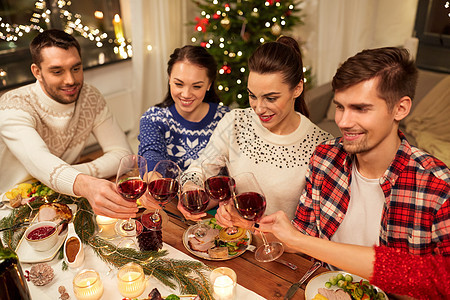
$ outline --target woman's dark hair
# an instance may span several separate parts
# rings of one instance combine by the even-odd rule
[[[353,86],[361,82],[375,78],[378,78],[378,84],[377,89],[379,96],[386,101],[390,111],[402,97],[407,96],[413,99],[415,95],[416,83],[417,85],[418,72],[414,62],[411,58],[408,50],[394,47],[383,47],[385,48],[367,49],[362,51],[346,60],[338,69],[332,81],[333,91],[341,91]]]
[[[248,66],[250,71],[262,74],[269,74],[279,72],[283,75],[283,81],[289,85],[291,89],[295,88],[304,79],[302,57],[300,48],[296,40],[290,37],[282,36],[275,42],[267,42],[258,47],[249,59]],[[295,100],[295,110],[309,118],[309,112],[305,103],[304,97],[305,85],[303,87],[303,92]]]
[[[220,99],[216,93],[214,83],[216,78],[217,72],[217,64],[213,56],[207,52],[205,48],[198,46],[187,45],[181,48],[176,48],[170,57],[168,64],[167,72],[170,78],[173,67],[177,62],[181,62],[186,61],[193,64],[198,66],[207,70],[207,76],[211,83],[210,89],[206,93],[203,101],[213,103],[219,103]],[[171,95],[170,89],[170,85],[168,83],[168,91],[163,101],[155,106],[160,107],[167,107],[173,104],[174,102]]]
[[[75,47],[81,58],[81,51],[80,46],[78,42],[74,37],[67,33],[61,30],[55,29],[50,29],[44,31],[40,33],[34,38],[30,44],[30,50],[32,58],[33,63],[40,67],[40,63],[42,62],[41,51],[43,48],[50,47],[58,47],[67,50],[71,47]]]

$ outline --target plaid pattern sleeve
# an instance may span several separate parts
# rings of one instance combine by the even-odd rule
[[[345,151],[341,150],[339,146],[340,138],[323,143],[317,147],[310,161],[306,182],[305,191],[302,195],[298,205],[293,224],[303,233],[313,236],[330,239],[338,227],[343,218],[348,207],[349,199],[348,187],[350,180],[348,173],[348,163]]]
[[[427,153],[409,145],[403,134],[398,132],[402,142],[393,161],[380,180],[380,184],[385,196],[385,204],[383,209],[379,239],[380,245],[402,249],[416,255],[435,254],[450,256],[450,205],[448,201],[450,193],[450,171],[446,165]],[[336,231],[344,217],[350,200],[349,187],[351,180],[351,167],[352,157],[345,152],[339,138],[324,143],[318,146],[310,161],[305,190],[300,199],[293,222],[296,228],[306,234],[323,238],[330,239]]]

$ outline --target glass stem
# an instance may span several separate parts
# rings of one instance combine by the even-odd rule
[[[260,233],[260,234],[264,244],[264,253],[267,254],[271,253],[272,252],[272,248],[270,244],[268,242],[265,235],[261,230]]]
[[[155,210],[152,216],[152,218],[151,216],[153,222],[159,222],[160,218],[159,210],[160,210],[159,208]]]
[[[133,224],[131,220],[131,218],[130,218],[124,223],[123,228],[124,230],[129,231],[133,230],[134,228]]]

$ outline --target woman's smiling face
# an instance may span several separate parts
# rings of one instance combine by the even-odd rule
[[[291,133],[298,127],[298,115],[295,111],[294,106],[295,102],[295,98],[299,96],[303,90],[303,81],[292,90],[288,84],[284,83],[281,72],[274,73],[262,74],[254,72],[249,73],[247,89],[249,94],[249,104],[258,116],[263,126],[275,134],[284,135]]]
[[[169,80],[171,96],[175,103],[177,110],[183,117],[187,119],[189,115],[194,114],[197,109],[202,103],[207,90],[210,88],[211,84],[207,74],[207,70],[189,62],[185,61],[174,63]]]

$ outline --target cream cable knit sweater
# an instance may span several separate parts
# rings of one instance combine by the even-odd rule
[[[13,90],[3,95],[0,99],[0,192],[5,192],[14,185],[34,177],[58,192],[73,195],[73,184],[78,174],[82,173],[101,178],[108,177],[115,175],[121,157],[131,152],[125,135],[110,112],[103,97],[97,89],[85,83],[81,91],[79,99],[76,103],[64,105],[53,100],[46,95],[38,82]],[[91,132],[93,133],[105,154],[101,157],[91,162],[82,164],[76,164]]]

